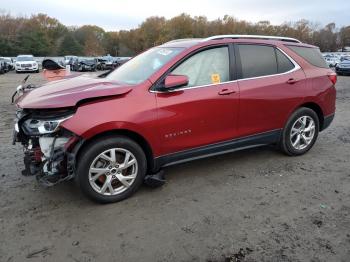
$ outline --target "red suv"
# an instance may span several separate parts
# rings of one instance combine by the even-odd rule
[[[75,178],[82,191],[89,197],[100,202],[115,202],[126,198],[133,194],[145,180],[163,182],[160,171],[162,167],[246,148],[270,144],[277,144],[285,154],[293,156],[302,155],[312,147],[319,133],[330,125],[334,117],[336,92],[335,88],[336,74],[328,68],[317,47],[305,44],[293,38],[262,36],[222,35],[203,39],[187,39],[172,41],[150,49],[132,59],[111,73],[96,77],[84,75],[49,83],[37,88],[29,85],[17,100],[18,107],[14,141],[23,143],[25,150],[25,166],[24,175],[35,175],[41,183],[49,186],[65,180]]]

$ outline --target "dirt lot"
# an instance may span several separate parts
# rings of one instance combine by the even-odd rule
[[[15,107],[9,104],[10,96],[24,75],[11,73],[0,75],[0,108],[1,112],[0,133],[0,261],[315,261],[350,261],[350,77],[339,77],[337,87],[338,93],[336,118],[331,127],[322,133],[313,149],[303,157],[288,157],[269,147],[239,152],[184,164],[166,169],[167,185],[153,190],[144,186],[134,197],[120,203],[107,205],[94,204],[83,197],[72,181],[49,189],[38,186],[33,177],[23,177],[20,173],[23,166],[21,146],[10,145]],[[43,82],[41,74],[32,74],[31,81],[35,83]]]

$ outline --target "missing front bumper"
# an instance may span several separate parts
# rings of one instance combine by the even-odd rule
[[[36,176],[37,181],[42,185],[48,187],[64,181],[72,179],[75,175],[75,160],[78,149],[81,145],[83,140],[71,133],[64,132],[64,136],[49,136],[33,137],[29,138],[27,143],[24,144],[24,160],[25,168],[22,172],[23,175],[28,176]]]

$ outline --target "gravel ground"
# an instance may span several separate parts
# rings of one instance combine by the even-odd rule
[[[339,77],[337,85],[337,111],[335,119],[330,128],[320,134],[318,141],[310,152],[300,157],[288,157],[269,147],[248,150],[166,168],[167,183],[163,187],[155,189],[144,187],[131,198],[118,204],[98,205],[84,198],[71,181],[51,188],[41,188],[32,177],[24,177],[19,173],[23,167],[21,146],[10,145],[15,107],[8,102],[15,87],[25,75],[11,73],[0,75],[0,108],[1,112],[0,133],[0,261],[315,261],[350,261],[350,77]],[[30,82],[37,83],[45,82],[40,74],[32,74]]]

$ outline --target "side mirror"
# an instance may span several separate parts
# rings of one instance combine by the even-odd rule
[[[165,86],[164,84],[165,89],[168,89],[182,87],[188,85],[189,80],[187,76],[185,75],[173,75],[169,74],[165,79]]]

